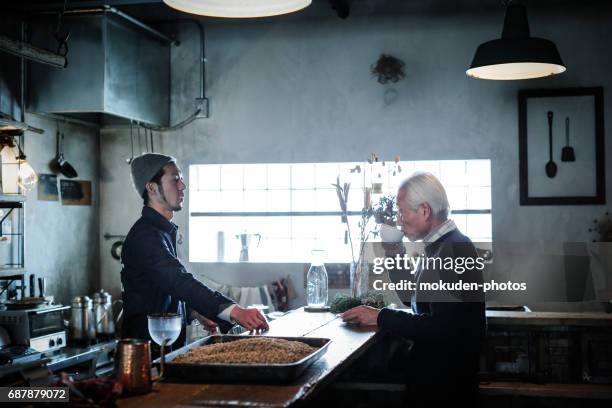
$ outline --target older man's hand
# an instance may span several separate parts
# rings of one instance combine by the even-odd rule
[[[376,326],[379,313],[380,313],[380,309],[375,308],[368,306],[362,305],[353,308],[349,310],[342,314],[343,321],[354,323],[358,323],[359,325],[370,326]]]
[[[263,315],[256,309],[246,309],[242,307],[237,305],[231,310],[230,317],[239,324],[244,327],[247,331],[260,330],[268,330],[269,328],[268,323]]]

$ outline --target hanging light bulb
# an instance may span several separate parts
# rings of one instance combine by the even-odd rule
[[[3,186],[4,192],[13,194],[17,193],[17,185],[23,190],[29,191],[35,186],[38,181],[38,176],[32,167],[27,161],[26,157],[13,135],[2,135],[0,138],[0,143],[2,155],[2,165]]]
[[[248,18],[272,16],[291,13],[303,9],[311,4],[311,0],[163,0],[167,5],[177,10],[193,14],[214,17],[239,18]]]
[[[555,75],[565,72],[566,68],[554,43],[546,39],[531,37],[526,10],[523,5],[510,3],[507,7],[501,38],[483,43],[477,49],[470,67],[466,72],[467,75],[474,78],[494,80],[515,80],[537,78]]]
[[[21,149],[18,143],[15,144],[18,150],[18,154],[16,157],[18,161],[19,167],[18,175],[18,179],[17,183],[23,190],[29,191],[35,186],[38,181],[38,177],[36,173],[32,167],[28,162],[24,153]]]
[[[19,160],[18,185],[23,189],[27,191],[32,190],[38,181],[38,177],[36,173],[29,163],[25,160]]]

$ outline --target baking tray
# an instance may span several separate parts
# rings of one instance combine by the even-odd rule
[[[198,340],[166,355],[164,378],[171,381],[208,382],[287,382],[297,378],[312,364],[323,356],[332,340],[325,338],[292,337],[258,336],[230,335],[213,335]],[[319,349],[297,362],[286,364],[230,364],[208,363],[184,364],[172,363],[173,358],[185,353],[193,348],[221,342],[228,342],[253,337],[275,338],[301,342]],[[159,364],[159,358],[152,363]]]

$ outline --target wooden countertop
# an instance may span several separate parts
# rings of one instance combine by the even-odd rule
[[[612,314],[600,312],[575,312],[571,313],[563,312],[532,312],[510,311],[486,311],[488,325],[506,325],[551,326],[584,326],[607,327],[612,326]]]
[[[514,396],[537,397],[541,398],[545,397],[564,398],[589,399],[612,399],[612,385],[606,384],[539,384],[519,382],[492,382],[478,385],[482,395],[492,395],[499,396],[503,395]]]
[[[118,400],[118,408],[175,407],[229,406],[238,407],[285,407],[303,402],[314,395],[323,387],[334,379],[349,364],[361,355],[373,343],[378,333],[376,327],[360,327],[348,326],[332,313],[308,313],[299,309],[271,322],[269,331],[265,335],[276,336],[301,336],[330,338],[332,341],[325,355],[296,380],[287,384],[207,384],[155,383],[152,392],[142,396],[131,397]]]

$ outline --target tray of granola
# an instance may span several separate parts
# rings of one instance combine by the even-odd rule
[[[198,340],[166,355],[165,362],[164,378],[173,381],[208,382],[286,382],[296,379],[312,364],[324,355],[331,341],[326,338],[225,335],[213,335]],[[153,362],[159,364],[159,358]]]

